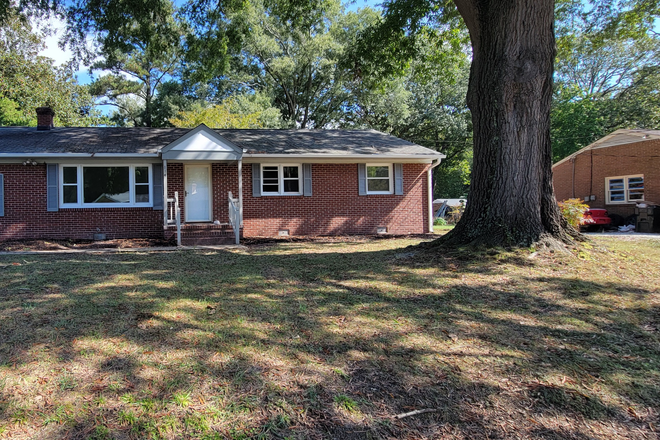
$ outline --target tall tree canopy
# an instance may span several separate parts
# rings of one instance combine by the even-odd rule
[[[660,54],[660,35],[654,30],[654,19],[659,11],[652,4],[634,3],[631,10],[630,3],[610,2],[586,3],[567,0],[558,2],[556,12],[557,44],[558,50],[552,116],[553,157],[556,162],[617,128],[655,128],[659,126],[657,99],[660,90],[658,58]]]
[[[58,125],[73,126],[83,126],[101,122],[100,114],[93,107],[93,100],[86,87],[79,85],[69,66],[56,67],[52,60],[39,55],[44,46],[45,35],[34,30],[26,18],[16,13],[6,19],[0,27],[0,125],[37,125],[35,108],[49,104],[55,111],[55,120]]]

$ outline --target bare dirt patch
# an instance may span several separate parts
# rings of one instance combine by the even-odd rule
[[[0,251],[4,252],[17,251],[75,250],[113,248],[113,249],[136,248],[160,247],[171,246],[173,245],[170,241],[155,239],[115,239],[111,240],[96,241],[88,240],[17,240],[0,242]]]

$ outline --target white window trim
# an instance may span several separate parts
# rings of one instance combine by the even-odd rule
[[[279,164],[263,163],[260,168],[261,186],[261,196],[299,196],[303,195],[303,175],[302,177],[303,170],[302,164],[296,163],[287,163]],[[299,192],[284,192],[284,178],[283,167],[294,167],[294,166],[298,168],[298,172]],[[278,166],[278,184],[279,192],[266,192],[263,190],[264,184],[264,167],[273,167]],[[297,180],[295,179],[285,179],[288,180]]]
[[[113,163],[81,164],[59,164],[59,180],[58,184],[59,200],[59,206],[61,209],[74,208],[115,208],[138,207],[153,207],[153,177],[152,164],[148,163],[140,164]],[[83,203],[83,167],[129,167],[129,203]],[[77,197],[78,203],[74,204],[70,203],[64,203],[64,190],[63,192],[64,182],[63,175],[65,167],[75,167],[77,170]],[[147,167],[149,179],[149,202],[135,203],[136,196],[135,187],[135,167]]]
[[[369,195],[386,194],[390,195],[394,193],[394,183],[393,168],[393,164],[373,163],[367,163],[365,168],[366,180],[366,193]],[[368,167],[383,167],[388,166],[389,186],[389,191],[369,191],[369,180],[383,180],[386,178],[380,177],[369,177],[368,172]]]
[[[631,204],[639,202],[644,200],[644,195],[641,199],[631,200],[629,198],[629,187],[628,185],[629,179],[639,177],[644,178],[644,174],[637,174],[635,175],[617,176],[605,178],[606,204],[608,205],[612,205]],[[624,183],[624,191],[625,201],[612,201],[610,191],[610,180],[615,180],[617,179],[622,179]],[[645,185],[645,179],[644,182]]]

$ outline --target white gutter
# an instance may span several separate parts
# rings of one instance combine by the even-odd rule
[[[434,227],[433,208],[433,186],[432,181],[433,169],[441,163],[441,159],[437,159],[437,163],[433,163],[427,170],[428,200],[428,223],[429,233],[434,233],[433,225]]]
[[[285,154],[245,153],[242,158],[316,158],[339,159],[372,159],[376,158],[381,159],[430,159],[439,160],[444,158],[447,156],[442,154],[405,155],[401,154],[395,155],[385,155],[376,153],[370,154],[303,154]]]

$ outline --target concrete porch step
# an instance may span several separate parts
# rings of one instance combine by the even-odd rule
[[[210,223],[193,223],[180,225],[182,234],[181,240],[181,244],[185,246],[206,245],[218,245],[235,244],[235,237],[233,229],[230,224],[222,224],[218,225]],[[165,231],[165,240],[176,241],[176,226],[169,226]]]

